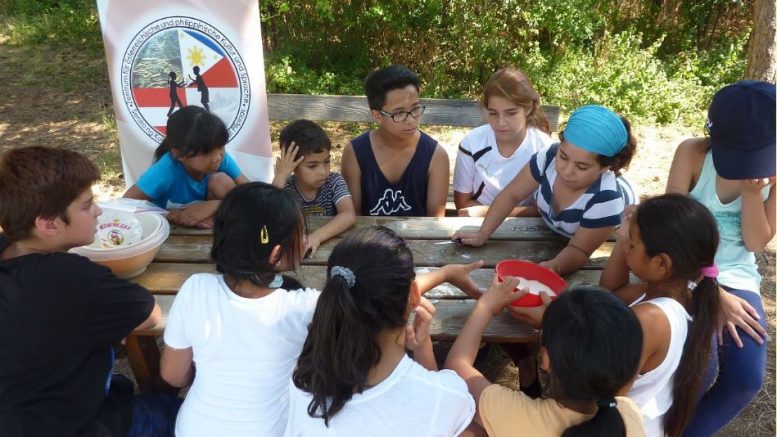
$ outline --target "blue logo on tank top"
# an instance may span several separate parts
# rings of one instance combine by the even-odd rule
[[[389,188],[385,190],[382,196],[374,207],[369,211],[370,215],[390,215],[399,211],[410,211],[411,207],[407,203],[403,195],[401,190],[393,190]]]

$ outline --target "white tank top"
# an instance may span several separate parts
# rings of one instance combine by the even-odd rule
[[[639,304],[652,304],[658,307],[668,319],[670,327],[670,344],[665,358],[658,367],[642,375],[638,375],[627,396],[636,402],[640,409],[643,416],[645,435],[649,437],[655,437],[664,436],[663,421],[664,416],[672,404],[673,398],[672,392],[674,375],[680,362],[689,327],[689,323],[692,319],[681,304],[672,298],[660,297],[642,302],[643,296],[630,306],[635,306]]]

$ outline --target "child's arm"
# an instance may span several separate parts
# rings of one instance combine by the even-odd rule
[[[304,252],[310,251],[309,257],[314,258],[318,247],[327,240],[344,232],[356,223],[356,216],[352,199],[349,195],[340,199],[335,206],[338,213],[324,225],[307,236]]]
[[[694,185],[700,174],[705,159],[707,146],[702,138],[693,138],[684,141],[678,146],[675,152],[667,180],[666,193],[688,194]]]
[[[434,217],[444,217],[448,191],[448,184],[450,175],[449,162],[447,154],[443,148],[438,144],[435,149],[430,165],[428,174],[426,206],[427,216]]]
[[[194,370],[192,348],[179,349],[175,349],[165,345],[163,351],[160,363],[160,374],[163,380],[172,386],[181,388],[189,386],[192,382],[194,377]]]
[[[635,283],[630,283],[630,270],[627,264],[625,247],[629,242],[629,236],[628,231],[630,224],[630,214],[627,214],[622,225],[618,232],[618,240],[606,264],[599,281],[600,286],[614,292],[614,294],[627,304],[630,304],[646,292],[647,284],[643,282]]]
[[[480,260],[466,265],[460,264],[450,264],[423,274],[416,275],[415,283],[422,295],[443,282],[447,282],[455,286],[463,291],[470,297],[477,299],[481,294],[480,290],[469,275],[474,270],[482,267],[484,261]]]
[[[354,209],[356,215],[363,215],[361,202],[362,200],[361,185],[361,172],[353,149],[353,145],[350,143],[344,148],[341,160],[341,168],[342,174],[347,184],[349,190],[352,196],[352,200]]]
[[[584,265],[589,259],[592,253],[605,242],[611,233],[615,230],[615,226],[600,228],[589,228],[579,227],[567,245],[554,258],[540,263],[547,268],[552,270],[561,275],[576,271]]]
[[[474,367],[475,358],[484,332],[492,317],[500,313],[508,303],[526,294],[527,290],[513,291],[518,282],[517,278],[505,277],[503,282],[499,283],[495,275],[490,287],[477,302],[473,310],[459,334],[449,352],[445,363],[445,367],[453,370],[466,381],[469,391],[475,400],[476,405],[479,405],[479,398],[481,394],[492,383],[483,374]],[[475,415],[474,419],[478,424],[483,425],[479,409]]]
[[[152,310],[152,311],[145,321],[144,321],[132,330],[138,330],[149,329],[154,327],[162,321],[162,312],[160,306],[156,302]]]
[[[474,246],[482,246],[490,236],[499,226],[518,203],[530,195],[539,185],[532,174],[528,164],[518,174],[503,190],[496,198],[490,207],[480,228],[477,232],[456,232],[452,238],[460,240],[462,244]]]
[[[753,179],[740,181],[742,202],[741,221],[742,237],[747,250],[753,252],[762,252],[775,234],[775,179],[773,178]],[[768,185],[772,187],[766,201],[762,200],[761,190]]]
[[[304,156],[300,156],[296,159],[298,148],[298,146],[293,142],[286,148],[281,147],[281,152],[280,157],[276,159],[275,168],[275,176],[271,184],[278,188],[283,189],[288,178],[294,171],[300,163],[304,160]]]
[[[139,189],[135,183],[124,193],[123,197],[126,198],[141,200],[151,200],[151,198]]]
[[[436,361],[433,350],[429,329],[435,310],[434,306],[426,299],[422,297],[415,309],[415,317],[413,323],[406,326],[405,339],[405,347],[413,352],[414,360],[428,370],[438,370]]]

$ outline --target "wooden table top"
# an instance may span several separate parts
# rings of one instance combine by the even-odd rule
[[[322,289],[326,278],[326,261],[334,246],[345,236],[361,228],[379,225],[393,230],[406,240],[414,256],[417,271],[421,273],[451,263],[468,263],[483,259],[485,265],[472,273],[473,281],[484,290],[491,281],[495,264],[501,260],[514,258],[536,262],[553,257],[565,246],[566,240],[550,231],[539,218],[509,218],[495,231],[486,246],[475,248],[453,244],[450,239],[457,230],[477,230],[483,218],[448,217],[440,218],[416,217],[358,217],[355,226],[341,236],[330,240],[320,246],[315,257],[306,259],[297,271],[288,273],[310,288]],[[186,279],[195,273],[215,271],[215,266],[210,258],[212,231],[175,227],[146,272],[133,280],[155,293],[165,315],[177,291]],[[443,284],[425,294],[435,305],[438,311],[432,328],[433,338],[440,340],[455,338],[475,303],[454,286]],[[484,340],[500,342],[524,342],[536,340],[536,331],[526,324],[515,320],[506,311],[493,320],[484,336]],[[597,283],[614,243],[610,240],[594,253],[586,267],[564,278],[570,283]],[[309,233],[327,222],[328,217],[311,217],[307,224]],[[159,335],[164,328],[163,324],[146,334]]]

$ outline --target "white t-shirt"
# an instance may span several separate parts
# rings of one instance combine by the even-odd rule
[[[196,372],[194,381],[178,414],[176,425],[176,436],[281,436],[284,432],[288,410],[288,383],[306,338],[319,293],[309,289],[288,291],[280,289],[262,298],[250,299],[236,295],[229,289],[221,275],[203,273],[194,275],[187,280],[178,292],[168,316],[164,339],[168,346],[178,349],[192,348]]]
[[[489,124],[485,124],[470,131],[460,143],[456,163],[453,184],[455,192],[472,193],[475,200],[484,205],[490,205],[503,188],[512,181],[519,172],[529,161],[532,155],[546,146],[551,144],[551,138],[545,133],[535,127],[528,127],[524,140],[511,156],[507,157],[502,156],[499,152],[494,132]],[[520,204],[528,203],[531,199],[527,199]]]
[[[355,394],[345,407],[330,420],[327,429],[323,419],[309,417],[307,410],[312,396],[290,383],[289,417],[285,437],[314,436],[367,436],[372,437],[423,436],[457,436],[469,425],[475,412],[475,402],[469,393],[465,382],[454,372],[450,370],[435,372],[427,370],[406,355],[387,379],[360,394]]]
[[[673,299],[665,297],[659,297],[646,301],[638,300],[630,306],[649,304],[657,306],[667,317],[670,327],[670,343],[666,356],[659,366],[648,372],[637,376],[627,396],[637,403],[642,413],[645,432],[645,436],[664,436],[663,422],[664,416],[673,403],[673,385],[675,373],[680,363],[689,328],[688,324],[692,319],[681,304]]]

